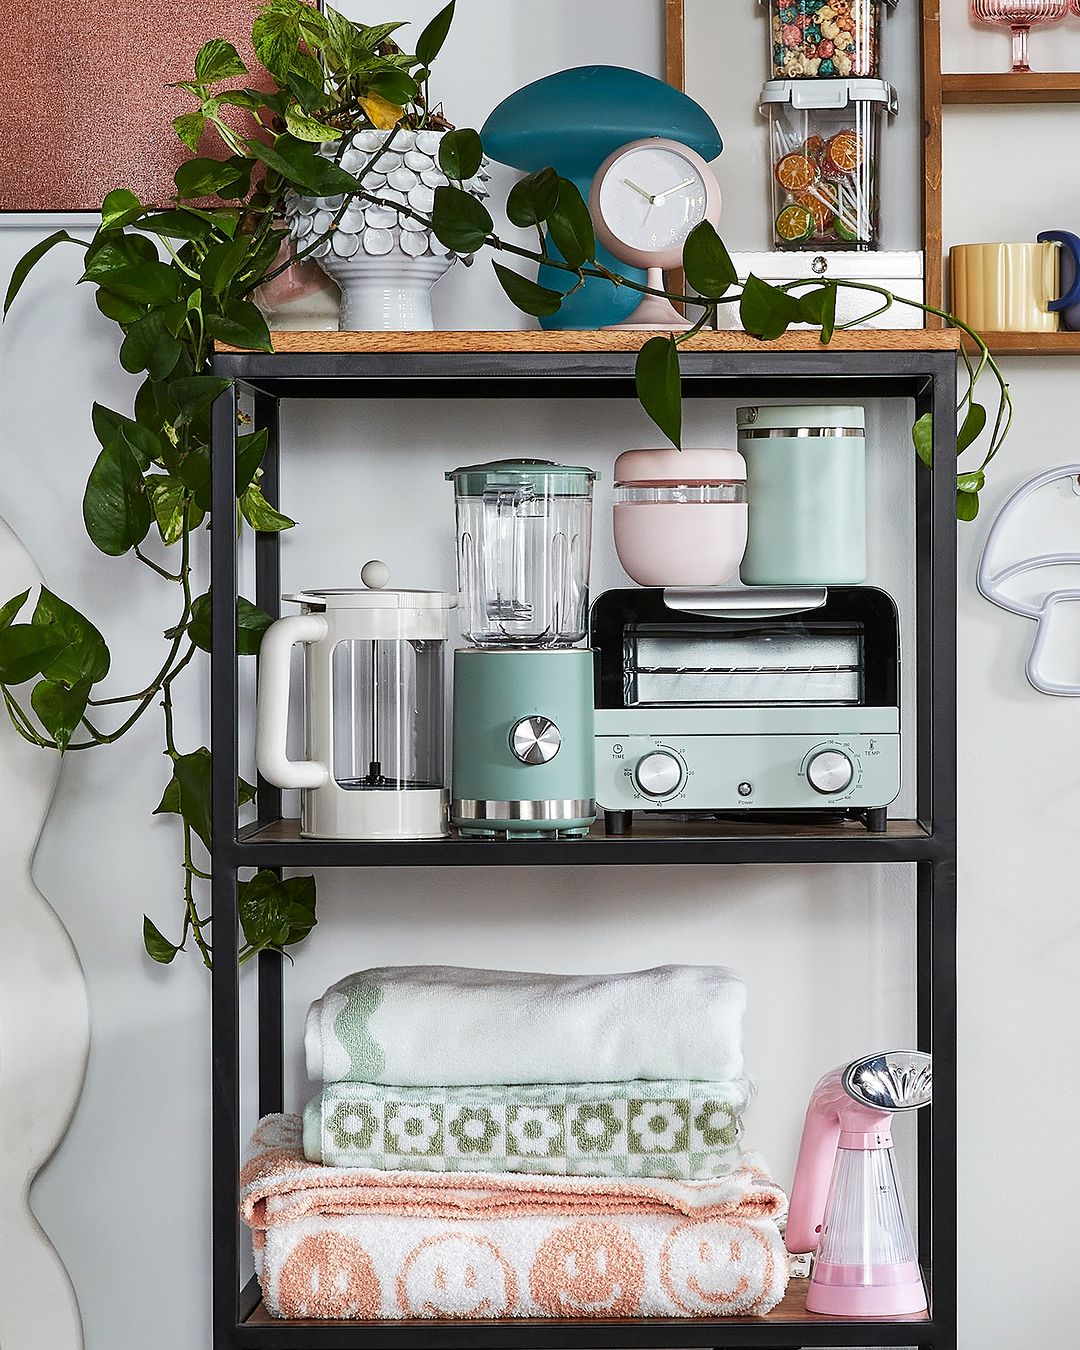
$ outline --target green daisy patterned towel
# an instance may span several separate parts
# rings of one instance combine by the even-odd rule
[[[308,1104],[304,1114],[304,1148],[307,1159],[324,1164],[390,1170],[476,1171],[705,1179],[733,1173],[740,1165],[741,1114],[753,1092],[751,1081],[742,1078],[722,1083],[664,1080],[601,1084],[446,1087],[414,1088],[358,1083],[330,1084]]]

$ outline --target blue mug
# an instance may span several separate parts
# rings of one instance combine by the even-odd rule
[[[1050,302],[1048,307],[1050,311],[1060,313],[1062,329],[1080,332],[1080,237],[1068,231],[1060,230],[1049,230],[1040,233],[1037,237],[1039,243],[1052,242],[1060,244],[1060,278],[1061,294],[1059,298]]]

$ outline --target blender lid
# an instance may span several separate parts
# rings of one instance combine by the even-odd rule
[[[673,448],[628,450],[619,455],[615,462],[613,476],[616,486],[660,484],[665,485],[679,484],[694,485],[745,481],[746,465],[742,455],[737,450],[713,448],[677,450]]]
[[[459,595],[434,591],[399,589],[383,589],[389,578],[389,569],[380,560],[370,560],[361,570],[361,579],[365,584],[363,588],[311,589],[281,596],[283,600],[305,605],[311,609],[327,610],[338,609],[375,609],[392,610],[449,609],[457,607]]]
[[[528,459],[504,459],[481,464],[460,467],[445,474],[446,480],[454,482],[457,496],[480,496],[490,487],[531,487],[538,492],[564,496],[589,496],[598,474],[589,467],[560,465],[549,461]]]

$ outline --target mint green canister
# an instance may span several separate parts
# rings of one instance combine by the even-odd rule
[[[747,464],[748,539],[739,575],[747,585],[799,585],[862,584],[866,576],[865,410],[860,406],[820,404],[738,408],[738,448]]]

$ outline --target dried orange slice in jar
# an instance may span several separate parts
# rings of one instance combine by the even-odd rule
[[[812,236],[814,229],[814,217],[806,207],[793,202],[782,209],[776,218],[775,231],[777,239],[789,243],[800,242]]]
[[[812,160],[807,156],[799,152],[785,154],[777,163],[775,169],[777,180],[786,191],[794,193],[806,189],[817,176],[817,170]]]
[[[818,186],[817,191],[820,195],[809,192],[799,193],[794,202],[808,211],[813,219],[814,233],[822,235],[827,233],[834,215],[837,209],[835,192],[822,184]]]
[[[826,145],[824,154],[827,164],[835,171],[841,173],[852,173],[858,168],[862,157],[862,148],[860,138],[854,130],[843,130],[832,137]]]

